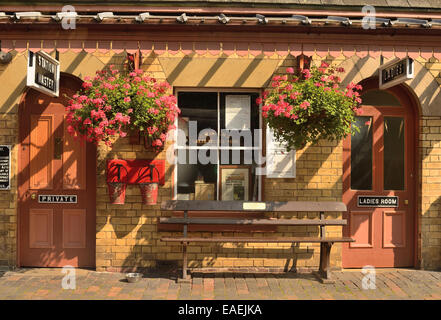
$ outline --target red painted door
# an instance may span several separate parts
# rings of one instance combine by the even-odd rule
[[[417,136],[415,128],[415,118],[410,100],[404,97],[400,89],[396,87],[387,91],[381,91],[368,85],[365,89],[370,89],[362,96],[363,104],[362,108],[363,114],[356,117],[356,123],[361,131],[345,139],[343,156],[344,162],[343,187],[343,200],[349,209],[345,216],[349,223],[344,229],[344,234],[354,238],[356,242],[343,244],[342,259],[342,267],[347,268],[355,268],[371,265],[375,267],[409,267],[414,265],[414,261],[415,173],[415,140]],[[378,203],[367,204],[363,197],[398,197],[398,206],[387,204],[381,205],[381,198]]]
[[[65,107],[67,100],[63,95],[72,96],[82,85],[77,79],[62,76],[60,87],[60,98],[53,98],[33,90],[29,90],[20,108],[19,189],[19,262],[20,266],[59,267],[70,265],[76,267],[95,267],[95,221],[96,149],[94,145],[74,141],[66,130],[65,119]]]

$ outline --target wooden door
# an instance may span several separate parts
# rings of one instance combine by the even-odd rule
[[[49,267],[62,267],[66,265],[77,267],[95,267],[95,223],[96,149],[94,145],[74,140],[66,130],[65,118],[66,114],[65,107],[67,99],[64,95],[71,96],[81,87],[81,82],[73,77],[63,76],[60,81],[60,98],[53,98],[31,89],[26,94],[19,113],[20,121],[19,180],[19,265],[24,266]]]
[[[368,85],[368,90],[363,96],[362,115],[356,117],[356,124],[360,128],[360,132],[346,138],[344,142],[344,151],[343,200],[349,209],[345,216],[349,223],[344,229],[344,235],[354,237],[355,242],[343,244],[342,262],[343,268],[360,267],[370,265],[377,267],[409,267],[414,265],[415,201],[415,162],[416,142],[415,117],[410,100],[396,87],[387,91],[378,90]]]

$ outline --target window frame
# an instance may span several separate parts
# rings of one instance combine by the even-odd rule
[[[263,90],[260,88],[239,88],[217,87],[206,87],[202,88],[192,87],[174,87],[174,93],[177,98],[177,103],[179,108],[179,100],[178,95],[182,92],[193,92],[197,93],[202,92],[208,92],[217,93],[217,132],[219,135],[220,125],[220,99],[221,93],[256,93],[261,95]],[[240,147],[220,147],[220,138],[217,142],[217,150],[221,150],[226,148],[230,150],[260,150],[259,155],[259,166],[262,167],[262,161],[264,149],[263,142],[263,137],[264,133],[262,131],[263,122],[260,105],[259,107],[259,129],[261,129],[259,139],[260,148],[258,147]],[[194,149],[198,150],[207,149],[214,149],[213,147],[195,146],[178,146],[177,141],[178,131],[174,129],[173,151],[189,149],[190,150]],[[178,164],[173,164],[173,174],[172,199],[177,201],[178,187]],[[262,194],[263,179],[262,175],[258,175],[258,190],[257,201],[262,201]],[[220,181],[220,168],[221,164],[218,163],[216,186],[219,186]],[[219,187],[216,187],[216,201],[219,201],[220,193]],[[174,124],[177,130],[178,128],[178,118],[176,118]]]

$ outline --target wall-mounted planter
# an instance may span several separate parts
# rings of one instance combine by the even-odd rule
[[[138,130],[130,130],[129,133],[129,143],[133,145],[137,145],[140,144],[140,131]]]

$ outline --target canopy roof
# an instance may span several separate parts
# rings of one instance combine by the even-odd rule
[[[7,6],[20,6],[25,5],[30,7],[35,6],[80,5],[107,6],[113,6],[117,5],[126,6],[165,6],[220,7],[245,7],[288,8],[313,8],[328,9],[333,7],[343,9],[355,9],[358,7],[362,7],[368,4],[377,8],[406,10],[425,9],[430,10],[437,9],[441,9],[441,2],[438,0],[372,0],[368,1],[362,0],[159,0],[87,0],[65,1],[54,1],[50,0],[42,1],[13,0],[7,2]]]

